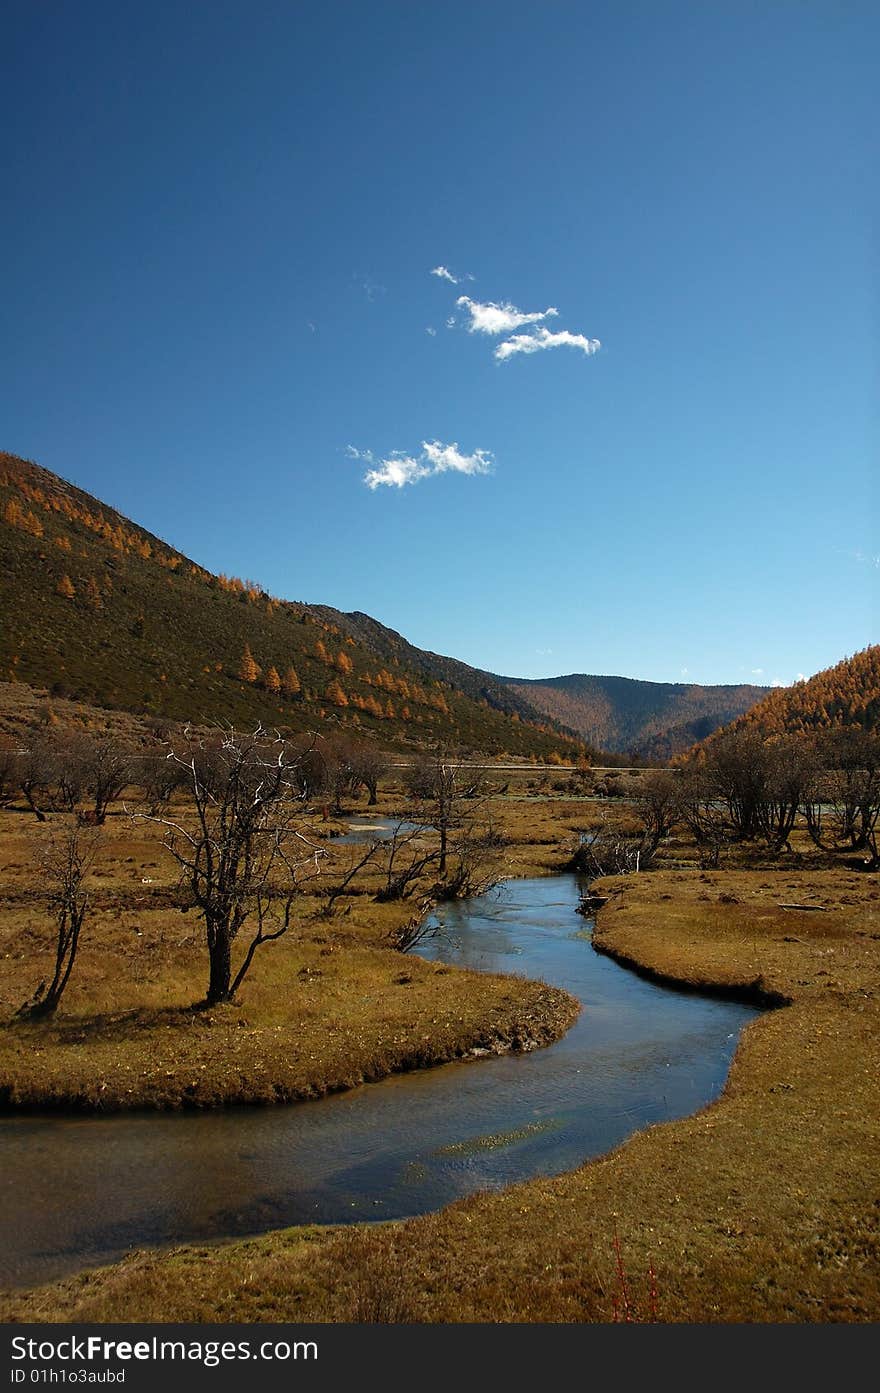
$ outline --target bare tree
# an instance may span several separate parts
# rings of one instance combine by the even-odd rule
[[[827,851],[871,849],[880,810],[880,739],[873,733],[842,728],[822,733],[816,744],[816,763],[811,780],[803,795],[801,807],[810,835],[817,846]],[[876,862],[876,849],[872,854]]]
[[[16,764],[18,785],[35,817],[41,822],[46,822],[46,814],[40,804],[47,802],[52,781],[52,756],[44,738],[37,733],[32,733],[27,747],[19,751]]]
[[[496,853],[501,842],[490,821],[484,825],[464,824],[454,834],[447,856],[446,875],[432,888],[432,896],[438,900],[449,900],[483,894],[497,884],[499,876]]]
[[[682,775],[671,771],[651,770],[639,780],[632,811],[638,827],[635,831],[624,830],[616,819],[603,813],[600,827],[581,834],[580,841],[571,862],[573,868],[593,878],[609,875],[629,874],[649,869],[653,863],[660,845],[666,840],[682,817]]]
[[[424,942],[439,936],[442,932],[440,924],[431,918],[429,913],[435,902],[429,895],[420,900],[416,913],[404,923],[391,929],[387,936],[390,946],[397,951],[404,953],[410,952]]]
[[[50,1015],[56,1011],[72,972],[88,907],[88,895],[85,884],[100,844],[100,834],[74,826],[55,836],[41,860],[40,870],[46,889],[47,902],[55,918],[56,938],[54,972],[50,983],[41,982],[31,1000],[20,1009],[19,1014],[32,1018]]]
[[[412,823],[407,819],[397,823],[390,838],[384,842],[386,853],[384,884],[375,897],[380,902],[389,902],[407,898],[415,890],[420,877],[439,859],[439,850],[426,843],[425,839],[428,828],[426,824]]]
[[[301,772],[302,752],[292,751],[280,736],[259,728],[251,735],[225,729],[211,741],[192,740],[184,751],[172,746],[169,756],[183,772],[195,815],[192,821],[145,813],[140,815],[165,827],[165,846],[178,864],[187,895],[204,920],[210,970],[205,1004],[211,1005],[231,1000],[243,982],[259,946],[282,937],[291,926],[294,904],[305,881],[314,877],[327,850],[310,840],[301,826],[304,811]],[[240,933],[249,923],[254,929],[238,970],[233,974],[232,949]]]
[[[406,782],[410,791],[419,802],[418,818],[424,825],[432,827],[439,835],[439,852],[438,873],[445,876],[451,834],[466,820],[472,820],[476,812],[478,799],[480,804],[493,792],[479,772],[459,761],[451,758],[441,748],[431,756],[420,760],[407,773]]]
[[[85,753],[84,788],[89,795],[93,805],[88,820],[100,826],[105,821],[109,805],[120,797],[134,775],[133,757],[130,749],[117,739],[107,736],[91,741]]]
[[[358,744],[353,747],[351,753],[352,771],[356,786],[366,788],[368,793],[368,806],[375,806],[377,802],[378,783],[388,769],[388,759],[377,747],[366,744]]]
[[[733,833],[732,825],[727,815],[726,806],[720,798],[705,767],[694,764],[683,767],[680,776],[680,812],[682,821],[696,841],[701,867],[716,869],[720,866],[722,850],[730,843]]]
[[[757,801],[754,822],[773,853],[790,849],[789,840],[806,793],[813,783],[815,760],[811,745],[801,736],[782,736],[766,742],[764,749],[764,775],[762,795]]]
[[[133,762],[132,773],[132,782],[140,788],[149,812],[154,815],[167,808],[175,792],[185,786],[185,774],[176,760],[168,757],[164,752],[148,751],[141,755]]]
[[[716,795],[724,801],[736,836],[740,840],[751,840],[759,834],[761,806],[766,797],[769,770],[766,745],[761,733],[757,729],[746,728],[724,732],[711,742],[707,755],[706,770]]]
[[[13,801],[20,787],[18,776],[18,763],[19,757],[12,743],[8,738],[4,737],[0,742],[0,807],[6,807]]]
[[[325,917],[332,917],[336,902],[349,888],[356,878],[374,858],[384,843],[379,840],[374,840],[367,845],[360,855],[354,854],[339,879],[329,890],[322,912]]]

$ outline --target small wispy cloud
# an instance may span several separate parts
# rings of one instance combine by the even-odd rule
[[[422,442],[420,454],[414,455],[401,451],[394,451],[379,461],[370,450],[363,451],[349,445],[346,450],[349,457],[367,462],[373,466],[363,475],[363,482],[372,490],[382,486],[401,488],[431,476],[451,472],[472,476],[491,473],[494,458],[489,451],[478,449],[469,454],[462,452],[456,441],[448,444],[435,440]]]
[[[858,564],[866,566],[872,569],[880,569],[880,555],[875,555],[867,554],[859,550],[856,550],[850,553],[853,560]]]
[[[445,324],[446,329],[455,329],[457,322],[455,315],[451,315],[446,318]]]
[[[369,274],[354,272],[353,279],[363,292],[370,303],[374,303],[379,298],[387,293],[387,287]]]
[[[763,676],[765,670],[761,667],[751,669],[750,675],[755,676]]]
[[[351,459],[363,461],[369,463],[375,463],[375,458],[373,452],[369,450],[361,450],[350,444],[345,447],[347,456]]]
[[[425,330],[426,334],[432,337],[436,337],[437,332],[435,328],[428,325]]]
[[[431,269],[430,275],[446,281],[456,286],[464,282],[473,282],[475,278],[472,274],[468,273],[461,274],[454,272],[444,265],[441,264]]]
[[[510,302],[477,302],[466,296],[460,296],[456,302],[457,306],[465,310],[471,318],[467,326],[468,332],[495,335],[509,332],[526,324],[537,323],[549,317],[558,316],[558,310],[552,306],[541,312],[523,312]]]
[[[601,346],[601,341],[565,330],[554,333],[543,327],[532,333],[516,335],[500,343],[494,350],[494,357],[499,361],[504,361],[517,354],[531,354],[553,348],[564,346],[571,346],[579,349],[589,356],[597,352]]]

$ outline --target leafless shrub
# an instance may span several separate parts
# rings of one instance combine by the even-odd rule
[[[30,1000],[20,1008],[19,1014],[33,1019],[55,1013],[71,976],[88,907],[88,896],[85,883],[94,862],[100,842],[100,832],[85,832],[80,826],[72,826],[55,835],[41,858],[40,872],[49,908],[55,920],[56,934],[54,971],[50,983],[41,982]]]

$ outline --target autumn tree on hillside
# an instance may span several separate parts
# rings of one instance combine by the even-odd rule
[[[55,588],[57,594],[69,599],[73,599],[76,594],[76,590],[68,574],[64,574],[58,582]]]
[[[349,703],[346,695],[338,680],[333,680],[328,685],[325,692],[325,698],[337,707],[347,707]]]
[[[267,691],[274,695],[281,693],[281,679],[276,667],[271,665],[265,675],[265,684]]]
[[[298,675],[293,667],[289,666],[286,671],[282,683],[282,689],[283,693],[286,697],[291,698],[298,696],[301,691],[301,684]]]
[[[246,644],[242,656],[238,673],[240,680],[252,684],[258,681],[260,674],[260,669],[254,659],[248,644]]]

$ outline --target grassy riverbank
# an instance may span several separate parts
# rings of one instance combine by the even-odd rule
[[[650,974],[696,988],[717,988],[790,1003],[759,1018],[744,1032],[723,1097],[693,1118],[648,1129],[612,1153],[563,1176],[467,1199],[435,1215],[367,1229],[297,1229],[242,1242],[139,1253],[112,1267],[1,1299],[0,1315],[9,1320],[184,1320],[602,1321],[625,1317],[671,1321],[860,1321],[880,1319],[880,927],[877,877],[829,864],[796,841],[797,852],[775,869],[749,853],[724,870],[669,869],[599,884],[609,896],[596,928],[596,947]],[[315,918],[298,938],[267,953],[240,1009],[187,1027],[157,1017],[137,1031],[129,1018],[119,1036],[149,1060],[158,1101],[172,1102],[236,1049],[254,1065],[255,1088],[274,1082],[291,1048],[304,1090],[329,1077],[328,1060],[336,1048],[340,1077],[354,1081],[379,1051],[390,1067],[406,1067],[400,1050],[456,1049],[492,1024],[499,1034],[523,1019],[564,1024],[566,999],[537,984],[450,972],[380,948],[390,913],[362,894],[338,920]],[[561,866],[576,830],[603,815],[597,804],[557,800],[500,800],[494,811],[503,842],[499,869],[506,874],[539,874]],[[132,994],[159,1014],[195,979],[195,945],[183,944],[176,965],[133,976]],[[77,1050],[93,1060],[94,1040],[76,1042],[74,1028],[28,1065],[19,1028],[2,1033],[18,1041],[17,1079],[56,1067],[69,1086]],[[71,992],[70,1013],[101,1006],[105,970],[96,954]],[[154,939],[180,934],[195,927],[177,913],[155,909]],[[115,850],[116,876],[149,866],[145,852],[131,864],[121,824]],[[168,1066],[156,1053],[166,1030],[184,1054]],[[23,969],[3,957],[4,996]],[[228,1087],[238,1089],[248,1069],[228,1063]],[[673,843],[666,855],[686,858],[689,849]],[[107,944],[116,913],[108,904]],[[3,883],[15,882],[14,856]]]
[[[480,1051],[529,1049],[550,1042],[566,1030],[577,1014],[577,1003],[564,991],[516,978],[478,974],[424,961],[389,948],[390,935],[418,912],[415,901],[375,904],[378,877],[366,875],[328,918],[322,912],[327,900],[315,892],[301,896],[294,931],[261,950],[235,1004],[199,1011],[192,1006],[205,990],[207,969],[201,920],[179,909],[173,864],[162,850],[156,829],[117,814],[109,818],[91,889],[91,908],[71,983],[56,1017],[28,1023],[13,1013],[51,971],[52,938],[37,871],[40,847],[52,830],[20,811],[0,814],[0,1106],[8,1108],[70,1108],[107,1111],[137,1107],[205,1107],[238,1103],[271,1103],[313,1097],[397,1071],[437,1064]],[[327,885],[342,875],[355,849],[328,842]],[[541,851],[524,843],[516,848],[517,865],[533,865]]]
[[[622,1316],[627,1301],[633,1318],[669,1321],[866,1321],[880,1317],[880,1204],[877,1197],[880,1100],[880,930],[875,879],[847,871],[802,872],[662,872],[605,885],[622,891],[601,912],[597,938],[603,949],[690,985],[761,986],[792,1001],[754,1021],[742,1039],[723,1097],[693,1118],[648,1129],[609,1155],[572,1173],[465,1200],[436,1215],[361,1231],[294,1230],[244,1242],[135,1255],[114,1267],[4,1299],[1,1314],[13,1320],[424,1320],[603,1321]],[[779,909],[790,900],[824,906],[815,912]],[[626,1277],[625,1295],[615,1245]]]

